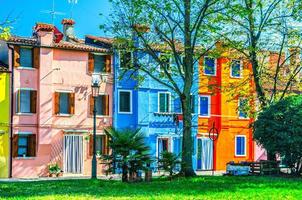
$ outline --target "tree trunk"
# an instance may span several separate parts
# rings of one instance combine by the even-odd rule
[[[122,168],[122,182],[128,182],[128,168],[127,163],[123,163]]]
[[[183,114],[183,132],[182,153],[182,157],[181,172],[184,176],[188,177],[196,175],[193,169],[192,162],[193,149],[192,128],[192,117],[191,100],[191,96],[190,96],[193,83],[193,50],[192,43],[191,38],[192,40],[191,23],[191,0],[183,0],[184,6],[184,46],[185,46],[184,67],[185,78],[184,83],[183,94],[180,95],[182,104]]]
[[[194,176],[196,175],[193,169],[192,161],[193,149],[192,127],[192,120],[191,109],[190,104],[191,106],[190,98],[190,94],[188,98],[182,99],[183,111],[183,120],[184,124],[183,131],[182,153],[181,173],[185,176],[187,177]]]

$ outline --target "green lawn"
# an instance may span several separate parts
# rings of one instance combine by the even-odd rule
[[[0,183],[0,199],[61,199],[65,200],[76,199],[178,199],[267,199],[302,199],[302,179],[292,178],[260,177],[215,177],[206,176],[189,179],[179,179],[171,182],[166,180],[155,180],[150,183],[141,183],[125,184],[118,181],[88,180],[74,180],[54,181],[32,182],[6,183]]]

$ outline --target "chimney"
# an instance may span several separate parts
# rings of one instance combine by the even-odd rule
[[[74,27],[75,21],[72,19],[63,19],[61,23],[63,24],[63,29],[64,39],[65,41],[69,41],[70,39],[74,39],[75,37],[74,31]]]
[[[50,24],[40,23],[36,23],[36,25],[34,29],[34,33],[37,37],[40,44],[40,45],[45,46],[51,46],[53,45],[54,37],[54,26]]]

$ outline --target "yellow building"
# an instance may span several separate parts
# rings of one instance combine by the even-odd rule
[[[9,78],[10,74],[7,68],[5,67],[0,63],[0,178],[8,178],[9,174],[9,121],[10,113],[9,90]]]

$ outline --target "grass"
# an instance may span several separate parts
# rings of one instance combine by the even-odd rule
[[[157,179],[150,183],[136,183],[128,184],[117,181],[93,180],[74,180],[52,181],[28,182],[0,183],[0,199],[52,199],[59,200],[82,199],[179,199],[240,199],[302,199],[302,179],[296,178],[259,177],[216,177],[204,176],[187,179],[181,178],[173,181],[161,180]]]

